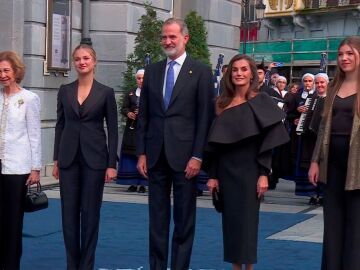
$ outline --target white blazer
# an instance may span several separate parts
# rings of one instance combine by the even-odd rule
[[[40,112],[40,100],[37,94],[22,88],[19,92],[6,98],[5,97],[3,89],[0,90],[0,156],[2,167],[1,174],[27,174],[31,172],[31,170],[41,170],[41,135]]]

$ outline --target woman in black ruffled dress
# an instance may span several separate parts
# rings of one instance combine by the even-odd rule
[[[253,270],[253,265],[257,260],[257,245],[260,199],[268,188],[268,177],[271,167],[271,159],[272,149],[288,141],[288,136],[282,121],[286,116],[268,95],[257,91],[258,79],[256,66],[253,60],[245,55],[237,55],[230,61],[228,71],[225,76],[225,90],[216,101],[217,116],[213,123],[209,134],[208,147],[208,157],[207,168],[210,178],[207,184],[211,192],[215,188],[219,188],[224,204],[222,215],[224,246],[224,260],[233,264],[233,269],[240,270],[244,264],[246,270]]]

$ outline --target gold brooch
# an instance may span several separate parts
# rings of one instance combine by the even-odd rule
[[[19,99],[18,102],[18,108],[22,107],[20,106],[24,104],[24,100],[23,99]]]

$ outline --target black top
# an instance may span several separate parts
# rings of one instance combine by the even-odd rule
[[[207,151],[210,152],[214,151],[214,147],[222,147],[225,145],[233,144],[254,136],[260,135],[262,138],[257,160],[260,166],[264,167],[265,169],[270,170],[271,166],[271,160],[262,155],[278,146],[287,142],[289,138],[282,122],[286,115],[278,108],[267,94],[260,92],[257,96],[249,100],[249,101],[225,110],[217,117],[214,120],[209,133]]]
[[[81,105],[78,101],[79,113],[80,118],[84,117],[83,116],[85,107],[84,104],[86,100],[86,98]]]
[[[349,135],[351,134],[354,112],[354,104],[356,96],[356,94],[354,94],[347,97],[343,98],[342,98],[337,95],[336,96],[334,100],[333,106],[332,119],[331,134],[334,135]]]

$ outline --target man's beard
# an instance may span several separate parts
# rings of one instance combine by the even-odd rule
[[[167,49],[163,48],[163,52],[164,52],[166,56],[170,57],[176,55],[178,50],[177,50],[176,46],[175,48],[169,48]]]

